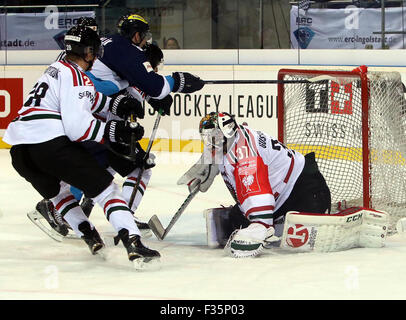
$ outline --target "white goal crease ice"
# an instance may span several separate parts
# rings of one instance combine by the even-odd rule
[[[333,212],[338,210],[337,203],[346,202],[347,206],[363,206],[387,212],[390,216],[389,234],[394,232],[396,223],[399,219],[406,216],[406,103],[400,74],[396,72],[366,72],[366,67],[353,72],[345,71],[335,71],[280,69],[277,80],[302,80],[322,75],[331,76],[335,80],[327,80],[316,83],[278,84],[278,124],[279,140],[294,149],[305,154],[314,151],[321,171],[326,179],[331,191]]]

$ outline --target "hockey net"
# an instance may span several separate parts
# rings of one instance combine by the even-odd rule
[[[398,219],[406,216],[406,107],[402,82],[399,72],[366,72],[366,68],[358,68],[357,72],[281,69],[277,80],[304,80],[322,76],[328,79],[317,82],[289,84],[279,83],[278,88],[278,138],[286,145],[304,154],[315,152],[317,161],[330,189],[332,197],[332,212],[336,212],[344,202],[347,206],[362,206],[384,211],[390,215],[390,232],[394,232],[394,227]]]

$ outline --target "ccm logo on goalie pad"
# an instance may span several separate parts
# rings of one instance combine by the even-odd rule
[[[317,230],[313,227],[306,227],[301,224],[296,224],[294,225],[290,225],[287,230],[287,232],[286,243],[291,247],[295,248],[300,247],[308,243],[308,244],[312,249],[314,246],[314,240],[316,236],[317,232]],[[310,242],[309,240],[310,237]]]
[[[346,220],[347,223],[351,222],[356,221],[362,218],[363,214],[364,213],[358,213],[360,214],[353,215],[348,217]]]

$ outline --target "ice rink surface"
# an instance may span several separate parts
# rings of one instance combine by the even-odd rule
[[[206,241],[206,228],[203,209],[234,204],[221,178],[217,177],[209,192],[198,194],[163,241],[158,241],[154,236],[144,241],[148,246],[157,250],[162,254],[160,270],[136,271],[129,263],[123,245],[113,246],[111,236],[113,229],[105,218],[101,209],[96,206],[90,218],[101,233],[106,235],[107,261],[91,255],[84,242],[77,240],[67,240],[61,244],[52,240],[27,219],[26,213],[34,209],[36,203],[41,199],[38,193],[22,178],[12,168],[8,149],[0,151],[0,299],[31,299],[64,300],[76,299],[141,300],[237,300],[314,299],[406,299],[406,239],[397,234],[388,238],[386,247],[378,249],[361,248],[332,253],[290,253],[277,248],[268,250],[260,257],[247,259],[234,259],[228,256],[220,249],[208,249]],[[157,163],[145,196],[136,215],[146,221],[154,214],[158,215],[165,227],[188,194],[187,187],[175,185],[178,178],[199,158],[200,154],[156,152]],[[118,184],[123,181],[121,177],[115,177]]]

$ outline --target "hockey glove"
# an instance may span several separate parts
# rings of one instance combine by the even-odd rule
[[[151,44],[147,43],[145,46],[145,53],[147,57],[147,59],[150,63],[155,72],[160,64],[163,63],[163,58],[164,58],[162,50],[156,45],[152,43]]]
[[[174,80],[174,86],[172,91],[175,92],[188,93],[192,93],[201,89],[202,89],[204,85],[204,81],[202,80],[198,77],[186,72],[173,72],[172,76]]]
[[[143,164],[145,169],[149,169],[155,167],[156,163],[155,165],[155,155],[151,153],[149,153],[147,158],[143,161]]]
[[[151,105],[154,110],[154,111],[161,112],[161,115],[170,115],[170,108],[173,102],[173,99],[171,95],[169,93],[167,96],[160,100],[152,98],[147,99],[148,103]]]
[[[150,153],[147,156],[146,153],[143,149],[139,143],[137,143],[136,146],[136,156],[135,163],[137,167],[147,169],[153,168],[156,164],[155,163],[155,155]]]
[[[145,113],[144,109],[142,105],[138,100],[128,96],[124,95],[119,95],[110,101],[109,109],[111,113],[123,119],[127,119],[132,113],[138,118],[143,120]]]
[[[136,127],[131,127],[129,122],[125,121],[120,121],[112,120],[107,122],[105,129],[104,136],[107,139],[111,142],[116,142],[120,143],[129,144],[130,143],[132,134],[135,134],[135,139],[138,141],[143,137],[144,133],[144,129],[139,123]]]

